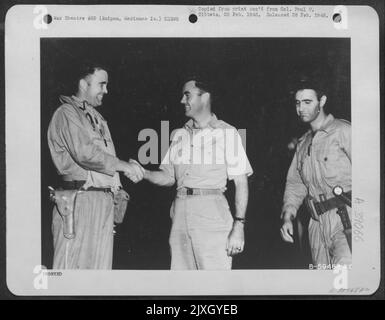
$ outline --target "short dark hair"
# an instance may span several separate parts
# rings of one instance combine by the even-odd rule
[[[186,77],[184,83],[186,83],[190,81],[194,81],[197,88],[203,92],[206,92],[212,94],[212,86],[210,81],[206,78],[200,75],[190,75]]]
[[[84,79],[88,76],[94,74],[96,71],[103,70],[107,71],[105,67],[99,64],[91,63],[85,63],[80,66],[79,72],[77,78],[78,81],[82,79]]]
[[[322,96],[327,95],[327,88],[325,80],[320,78],[307,76],[300,76],[295,82],[295,83],[292,88],[291,93],[294,95],[299,91],[306,89],[309,89],[314,90],[317,96],[318,100],[320,100]]]
[[[108,72],[108,68],[105,66],[103,64],[91,61],[81,61],[81,62],[74,65],[74,69],[72,73],[71,88],[73,93],[78,91],[79,81],[82,79],[86,79],[86,77],[95,73],[96,71],[101,70]]]

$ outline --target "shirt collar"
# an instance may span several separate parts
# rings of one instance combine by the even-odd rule
[[[67,103],[73,105],[82,109],[84,109],[87,107],[94,109],[87,101],[79,99],[79,98],[74,95],[70,96],[67,96],[61,95],[59,99],[61,103]]]
[[[333,115],[332,114],[328,114],[323,124],[319,130],[317,131],[323,131],[327,133],[330,131],[332,124],[335,119]]]
[[[184,127],[187,129],[192,131],[194,129],[204,129],[206,128],[213,129],[217,128],[217,124],[219,121],[214,113],[212,113],[210,120],[207,125],[206,127],[202,128],[198,128],[194,127],[194,123],[193,119],[191,119],[187,122],[185,123]]]
[[[85,100],[82,100],[77,97],[78,96],[72,95],[71,97],[77,105],[83,108],[91,108],[89,109],[94,110],[94,107]]]
[[[323,124],[320,129],[316,131],[316,132],[321,131],[327,133],[331,130],[333,123],[335,119],[333,115],[332,114],[328,114]],[[299,137],[299,142],[303,140],[307,137],[311,137],[313,132],[312,131],[310,128],[300,139]],[[315,131],[314,133],[315,135]]]

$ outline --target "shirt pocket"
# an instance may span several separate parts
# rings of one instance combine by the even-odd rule
[[[321,149],[316,152],[316,158],[318,163],[320,167],[320,172],[322,177],[329,181],[334,181],[337,179],[340,172],[340,154],[342,151],[337,144],[333,144]]]

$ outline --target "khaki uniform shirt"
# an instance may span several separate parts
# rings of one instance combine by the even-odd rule
[[[90,186],[99,187],[111,187],[113,190],[121,187],[119,175],[116,171],[116,167],[119,160],[116,156],[115,150],[107,124],[103,117],[91,106],[81,101],[75,96],[69,97],[62,96],[60,100],[63,103],[55,112],[49,125],[47,137],[52,158],[58,172],[65,181],[82,180],[86,180],[85,188]]]
[[[184,187],[192,188],[213,189],[224,189],[228,178],[233,180],[235,176],[242,175],[251,175],[253,171],[251,167],[243,146],[240,135],[235,128],[223,121],[217,119],[216,115],[213,115],[207,127],[196,129],[193,125],[193,120],[188,121],[183,128],[177,130],[172,140],[171,145],[160,166],[160,170],[165,172],[177,182],[177,189]]]
[[[311,131],[308,132],[299,140],[295,154],[288,172],[284,197],[283,211],[297,211],[304,199],[308,194],[316,199],[316,201],[320,201],[320,195],[324,195],[327,199],[334,196],[332,192],[333,188],[338,185],[342,187],[345,192],[351,190],[351,126],[349,122],[344,120],[335,119],[333,115],[329,114],[322,128],[313,135]]]

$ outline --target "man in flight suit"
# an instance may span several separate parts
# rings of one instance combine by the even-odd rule
[[[68,203],[54,207],[52,225],[54,245],[53,269],[112,269],[114,208],[114,197],[119,192],[121,185],[118,172],[122,172],[136,182],[143,177],[143,171],[134,161],[126,162],[116,157],[115,148],[106,121],[96,109],[102,104],[103,95],[107,93],[108,75],[104,69],[97,65],[84,65],[77,79],[77,91],[74,96],[60,96],[61,106],[57,109],[52,118],[48,130],[48,142],[52,159],[62,180],[62,189],[70,191],[83,190],[79,193],[65,199]],[[69,209],[74,210],[75,230],[75,236],[70,238],[65,236],[65,229],[63,212]],[[56,197],[59,202],[64,200]]]
[[[244,229],[245,217],[248,199],[248,182],[247,177],[253,173],[243,147],[241,139],[236,129],[218,118],[211,111],[211,100],[210,91],[205,84],[197,79],[192,79],[184,84],[182,103],[185,107],[185,115],[190,118],[183,128],[177,130],[170,147],[160,166],[159,171],[146,171],[143,178],[159,186],[173,186],[176,182],[177,194],[171,208],[172,227],[169,239],[171,251],[171,270],[230,270],[232,265],[232,256],[242,252],[244,247]],[[233,219],[226,199],[223,193],[226,187],[227,179],[233,180],[235,185],[235,218]]]
[[[335,119],[332,114],[326,114],[324,109],[327,99],[326,95],[322,88],[320,83],[310,79],[303,79],[299,84],[295,94],[296,111],[301,121],[308,124],[310,128],[299,140],[294,157],[288,172],[283,202],[281,235],[284,241],[293,243],[293,222],[302,203],[306,197],[316,206],[310,206],[311,219],[309,225],[309,238],[314,266],[325,265],[329,266],[338,265],[350,265],[352,260],[351,251],[338,211],[342,207],[351,217],[351,208],[343,205],[333,194],[333,188],[340,185],[346,192],[351,191],[351,126],[348,121]]]

